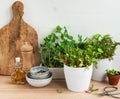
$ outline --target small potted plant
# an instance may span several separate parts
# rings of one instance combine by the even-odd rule
[[[109,34],[103,35],[99,34],[95,34],[92,38],[88,38],[87,41],[88,44],[92,46],[95,59],[96,59],[98,64],[96,65],[96,69],[94,66],[93,72],[92,79],[98,81],[104,81],[105,79],[105,70],[109,68],[110,69],[112,65],[113,56],[114,56],[116,49],[117,45],[118,45],[120,44],[113,40],[113,39]]]
[[[119,81],[120,77],[120,72],[116,70],[112,69],[112,70],[107,69],[106,71],[108,79],[110,85],[117,85]]]

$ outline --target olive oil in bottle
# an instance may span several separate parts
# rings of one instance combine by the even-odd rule
[[[11,74],[11,77],[12,83],[19,84],[25,84],[26,82],[26,78],[25,77],[26,73],[22,68],[22,64],[20,60],[20,57],[16,57],[15,62],[15,64],[13,70]]]

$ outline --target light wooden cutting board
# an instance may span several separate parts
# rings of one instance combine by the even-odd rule
[[[25,41],[30,42],[30,43],[33,47],[33,66],[41,64],[40,63],[39,59],[38,46],[38,37],[36,31],[30,26],[25,22],[24,21],[22,18],[24,11],[23,13],[24,6],[22,2],[18,1],[16,1],[12,6],[13,16],[12,20],[5,26],[4,27],[0,29],[0,74],[9,75],[10,75],[11,69],[14,65],[15,61],[15,57],[21,57],[20,47],[24,44]],[[4,22],[4,19],[3,20]]]

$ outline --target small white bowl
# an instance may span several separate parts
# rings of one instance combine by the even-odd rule
[[[49,69],[47,67],[41,66],[34,66],[36,67],[32,67],[30,70],[30,77],[33,78],[37,79],[42,78],[48,78],[49,74]]]
[[[50,76],[47,78],[42,79],[38,79],[30,78],[30,73],[29,71],[26,75],[26,79],[29,84],[34,87],[43,87],[48,85],[52,80],[52,72],[50,72]]]

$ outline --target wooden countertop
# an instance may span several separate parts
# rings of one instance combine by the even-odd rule
[[[30,84],[20,85],[12,84],[10,78],[10,76],[0,76],[0,99],[89,99],[87,98],[92,99],[97,99],[95,98],[100,99],[100,98],[105,99],[114,99],[108,96],[104,96],[100,97],[96,95],[91,94],[83,92],[78,93],[70,91],[67,89],[66,84],[64,80],[52,80],[52,81],[48,86],[41,88],[35,88],[29,85]],[[108,86],[107,82],[101,82],[91,81],[91,84],[95,85],[94,86],[94,88],[98,88],[100,90],[97,92],[101,92],[105,86]],[[62,90],[62,93],[58,93],[57,90]],[[117,87],[119,88],[119,92],[120,90],[120,82]]]

